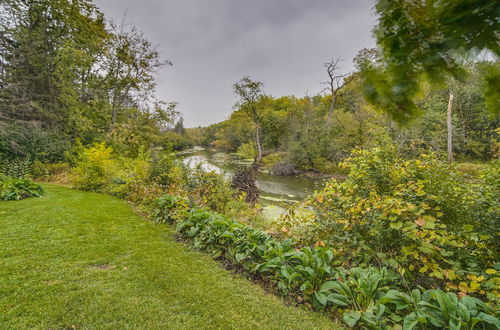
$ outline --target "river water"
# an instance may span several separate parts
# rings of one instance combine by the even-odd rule
[[[301,201],[314,191],[322,186],[324,180],[311,178],[302,176],[279,176],[259,171],[256,178],[258,187],[260,191],[259,203],[263,208],[263,215],[267,218],[273,218],[279,216],[285,209],[286,204],[296,203]],[[235,155],[217,151],[213,149],[197,147],[178,153],[185,165],[192,167],[200,164],[205,170],[212,171],[231,177],[239,168],[250,165],[251,161],[243,161]]]

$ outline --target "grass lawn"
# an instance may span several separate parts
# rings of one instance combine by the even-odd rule
[[[337,324],[320,314],[284,305],[280,299],[265,292],[259,287],[222,269],[215,261],[174,241],[171,228],[164,225],[156,225],[140,218],[126,202],[106,195],[82,192],[55,185],[46,185],[45,197],[12,202],[0,202],[0,328],[111,328],[115,329],[130,328],[272,328],[302,329],[317,328],[338,328]]]

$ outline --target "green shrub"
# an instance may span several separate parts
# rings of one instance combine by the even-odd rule
[[[485,166],[483,163],[462,162],[461,162],[457,164],[457,170],[460,172],[465,174],[469,176],[472,180],[478,178],[481,172],[484,170]]]
[[[112,185],[105,191],[108,193],[119,197],[127,200],[133,203],[141,209],[148,210],[150,204],[154,202],[159,197],[165,193],[163,187],[153,182],[146,182],[139,180],[131,180],[126,182],[121,180],[120,178],[115,178]]]
[[[179,166],[177,163],[173,154],[166,152],[154,152],[150,160],[148,179],[150,181],[155,182],[165,187],[168,187],[176,181],[176,177],[172,174],[176,173],[175,168]]]
[[[152,220],[156,222],[167,223],[171,223],[177,220],[186,215],[188,208],[189,204],[187,200],[174,195],[167,194],[155,200],[151,208],[151,216]]]
[[[467,294],[490,294],[489,299],[498,299],[498,292],[495,286],[500,282],[496,271],[499,245],[495,245],[497,231],[487,225],[485,214],[490,213],[492,218],[499,209],[494,187],[481,193],[476,185],[468,183],[453,166],[439,160],[431,155],[424,155],[414,160],[399,159],[393,150],[387,149],[355,150],[352,156],[342,164],[349,169],[349,178],[344,182],[330,181],[322,190],[315,193],[301,206],[283,218],[279,225],[284,227],[288,235],[301,237],[310,242],[321,240],[330,242],[335,248],[335,254],[346,263],[381,264],[396,270],[407,279],[428,287],[438,285]],[[297,229],[306,229],[306,233],[297,233]],[[483,200],[482,205],[478,205],[478,200]]]
[[[72,170],[69,163],[52,163],[54,164],[47,163],[43,163],[38,160],[34,161],[31,169],[31,173],[34,178],[41,181],[50,182],[55,182],[65,184],[69,183],[71,170]]]
[[[479,191],[474,210],[476,212],[475,216],[478,218],[483,219],[482,226],[483,231],[493,236],[497,239],[495,246],[500,246],[499,236],[498,234],[500,231],[498,218],[500,220],[500,158],[489,163],[487,167],[480,172],[480,180],[478,186],[477,185]]]
[[[43,195],[44,191],[42,187],[38,184],[28,179],[17,178],[7,177],[0,177],[0,200],[5,201],[15,200],[19,200],[32,197],[39,197]]]
[[[253,159],[256,157],[257,153],[257,152],[254,145],[255,144],[245,143],[239,146],[236,152],[236,153],[240,158],[245,159]]]
[[[146,203],[153,200],[161,195],[161,187],[153,182],[149,182],[150,160],[149,153],[145,153],[141,149],[134,158],[126,157],[122,157],[112,154],[112,158],[114,163],[109,175],[101,189],[102,191],[131,201],[137,203]]]
[[[378,303],[388,307],[390,312],[389,317],[393,320],[397,322],[403,321],[403,329],[411,329],[415,327],[447,329],[496,329],[500,328],[500,321],[494,316],[495,312],[483,302],[476,298],[465,296],[460,299],[453,293],[446,293],[441,290],[428,290],[422,293],[417,288],[409,294],[390,289]]]
[[[242,219],[250,219],[255,217],[257,211],[245,202],[244,197],[241,193],[231,187],[230,182],[222,175],[212,172],[207,172],[199,166],[194,169],[189,169],[182,165],[171,153],[157,150],[150,153],[139,150],[134,158],[120,156],[115,154],[112,148],[103,143],[98,143],[88,147],[78,146],[71,158],[75,165],[72,174],[72,185],[78,189],[105,192],[129,200],[146,208],[158,198],[166,193],[176,194],[189,199],[191,203],[208,207],[212,210]],[[37,163],[37,172],[43,172],[44,168]]]
[[[27,158],[19,158],[5,159],[0,161],[0,174],[6,176],[17,178],[23,178],[29,176],[31,173],[31,169],[32,163],[29,157]]]
[[[136,156],[132,158],[116,155],[112,148],[103,143],[98,143],[88,147],[79,147],[73,157],[74,165],[72,182],[74,187],[78,189],[105,192],[131,201],[146,206],[165,193],[165,190],[178,181],[184,181],[179,172],[180,167],[170,153],[154,151],[152,157],[150,152],[144,152],[142,149],[136,152]]]
[[[103,142],[101,143],[97,143],[90,147],[81,149],[77,155],[76,159],[77,159],[73,172],[74,176],[72,182],[75,188],[83,190],[98,191],[106,187],[117,175],[117,161],[113,156],[113,150]]]
[[[28,157],[33,160],[40,160],[46,162],[59,162],[63,160],[65,152],[71,147],[71,138],[60,131],[43,128],[38,125],[29,124],[25,125],[13,124],[8,124],[2,121],[2,134],[0,134],[0,158],[4,157],[9,158],[24,158]]]
[[[284,153],[273,152],[275,153],[271,153],[263,157],[262,162],[262,166],[265,168],[271,168],[276,164],[284,161],[284,160],[286,156]]]
[[[411,329],[417,326],[426,329],[456,329],[465,328],[492,329],[500,327],[500,322],[495,315],[495,310],[479,299],[467,296],[460,298],[454,293],[446,293],[441,290],[429,290],[422,292],[417,288],[406,294],[397,283],[399,277],[386,268],[366,267],[355,267],[348,269],[334,266],[336,261],[331,248],[322,246],[296,248],[292,240],[278,241],[264,233],[209,210],[196,208],[191,210],[177,222],[176,229],[183,236],[192,240],[196,248],[207,251],[215,257],[223,257],[234,265],[238,265],[254,276],[274,285],[281,294],[290,296],[317,309],[325,309],[341,315],[347,326],[375,329],[396,328]],[[175,199],[171,196],[164,201],[170,211],[176,208]]]
[[[200,165],[193,169],[186,169],[185,177],[183,178],[184,184],[183,188],[184,192],[191,201],[196,205],[207,207],[212,210],[233,217],[237,217],[244,219],[255,217],[255,211],[250,205],[246,203],[243,194],[237,190],[232,188],[230,182],[224,176],[213,171],[206,171]]]

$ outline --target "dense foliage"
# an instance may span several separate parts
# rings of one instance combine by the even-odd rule
[[[124,23],[120,26],[106,19],[90,0],[50,0],[32,1],[10,0],[0,2],[0,128],[0,159],[30,156],[32,160],[55,162],[65,160],[65,154],[78,139],[87,144],[104,139],[118,151],[135,156],[141,147],[149,148],[153,146],[175,146],[177,139],[185,146],[185,142],[173,125],[178,115],[175,109],[175,103],[165,103],[155,98],[155,75],[159,68],[170,63],[161,59],[159,53],[136,27]]]
[[[262,96],[252,102],[257,111],[260,142],[263,150],[263,165],[277,174],[294,174],[304,170],[315,170],[332,173],[343,171],[336,165],[349,155],[352,149],[389,145],[396,146],[399,155],[410,158],[431,151],[443,154],[447,149],[447,107],[450,89],[454,95],[452,119],[453,129],[453,140],[452,151],[458,161],[468,161],[489,160],[496,157],[497,147],[494,141],[497,137],[498,117],[488,112],[482,95],[483,87],[480,81],[488,67],[488,63],[471,63],[464,67],[464,71],[468,74],[464,81],[454,81],[447,86],[424,88],[418,99],[418,106],[422,115],[413,119],[411,125],[400,126],[384,112],[369,105],[361,94],[363,73],[359,71],[352,73],[348,85],[343,87],[341,95],[336,95],[335,108],[331,109],[333,95],[327,93],[308,97],[285,96],[274,98],[270,96]],[[256,145],[256,124],[249,123],[249,116],[246,107],[241,105],[226,121],[205,128],[188,129],[196,143],[236,153],[243,158],[252,159],[259,155]],[[362,61],[365,55],[362,51],[356,61]]]
[[[341,165],[349,170],[348,178],[341,182],[332,180],[321,190],[312,195],[300,206],[293,209],[279,221],[279,228],[289,236],[299,238],[306,242],[325,241],[334,247],[335,255],[346,264],[373,264],[384,265],[398,271],[408,282],[430,287],[437,285],[466,294],[488,295],[490,300],[499,300],[497,288],[500,279],[497,274],[500,269],[498,243],[498,180],[471,182],[450,164],[439,160],[434,155],[423,155],[417,159],[407,160],[398,158],[394,150],[377,148],[372,150],[357,150]],[[499,175],[498,162],[493,162],[482,178]]]
[[[68,169],[67,164],[52,165],[34,164],[40,179],[51,177],[49,173],[55,173],[55,178],[63,176],[59,171],[67,171],[66,175],[73,186],[78,189],[108,193],[127,199],[149,209],[153,202],[166,191],[185,198],[191,203],[205,206],[215,211],[230,215],[242,219],[247,219],[256,217],[257,210],[245,202],[245,194],[231,187],[231,183],[223,176],[214,172],[206,171],[200,166],[191,169],[183,165],[173,153],[161,151],[140,152],[136,157],[127,157],[115,152],[113,148],[104,143],[97,143],[89,147],[79,146],[74,149],[71,157],[74,167]],[[165,203],[173,203],[166,200]]]
[[[22,178],[6,177],[0,176],[0,200],[3,201],[19,200],[32,197],[39,197],[43,195],[44,191],[42,187],[38,184],[26,178]]]
[[[375,6],[379,19],[378,23],[373,32],[382,53],[381,59],[377,66],[366,62],[364,88],[365,94],[370,102],[380,107],[400,121],[406,121],[420,111],[416,101],[423,85],[420,81],[424,79],[434,84],[446,82],[449,76],[463,80],[465,72],[462,67],[463,62],[480,54],[486,54],[496,59],[500,55],[499,38],[500,23],[498,17],[500,12],[498,4],[490,1],[474,0],[444,0],[440,1],[430,0],[423,1],[401,0],[379,0]],[[499,110],[498,103],[500,97],[497,86],[500,79],[500,72],[497,63],[492,65],[479,78],[483,86],[483,94],[491,111],[498,114]]]
[[[91,0],[11,0],[0,2],[0,171],[0,200],[15,200],[44,194],[41,186],[27,178],[69,184],[78,189],[111,194],[132,202],[156,222],[174,224],[179,234],[204,250],[296,302],[341,316],[347,326],[369,328],[499,328],[498,310],[500,278],[499,241],[500,196],[499,125],[498,111],[498,5],[482,1],[377,1],[376,9],[381,18],[375,30],[380,49],[363,49],[354,60],[356,71],[341,75],[336,59],[324,64],[329,78],[325,92],[305,97],[288,96],[274,97],[263,92],[263,83],[245,76],[232,87],[238,100],[229,119],[205,128],[186,129],[173,104],[155,98],[155,75],[162,66],[171,65],[134,26],[107,21]],[[196,143],[233,152],[278,175],[295,175],[304,171],[347,174],[345,181],[332,180],[304,201],[292,207],[266,233],[247,225],[259,222],[258,191],[253,172],[239,172],[231,181],[222,174],[204,170],[202,165],[188,169],[174,153]],[[466,59],[461,52],[488,51],[489,57]],[[444,150],[461,161],[458,165],[440,160]]]
[[[378,328],[399,324],[428,327],[484,326],[498,321],[493,317],[498,295],[499,272],[498,253],[498,162],[494,162],[479,174],[464,174],[432,154],[411,160],[401,159],[394,149],[355,150],[341,166],[350,172],[347,180],[340,182],[332,181],[300,205],[291,209],[276,225],[281,234],[294,238],[278,241],[270,235],[231,219],[252,223],[258,213],[244,201],[245,196],[231,188],[231,183],[222,175],[206,171],[200,166],[189,170],[168,153],[141,153],[135,158],[121,156],[103,142],[90,147],[77,147],[73,154],[72,183],[81,189],[111,193],[135,202],[157,222],[175,224],[182,235],[193,240],[196,246],[243,268],[253,276],[271,283],[279,293],[318,309],[336,310],[347,324]],[[475,298],[487,299],[486,304]],[[307,247],[297,248],[298,243]]]
[[[407,330],[415,327],[456,329],[465,328],[494,328],[500,326],[500,322],[495,316],[494,309],[478,299],[469,296],[459,297],[453,293],[446,293],[441,290],[402,289],[397,283],[398,276],[385,268],[365,267],[355,267],[348,269],[334,266],[337,262],[331,248],[319,246],[296,249],[292,240],[280,242],[262,232],[205,209],[193,208],[187,212],[185,207],[181,207],[181,217],[166,216],[167,221],[177,218],[177,231],[185,237],[193,240],[195,247],[209,252],[216,257],[220,257],[240,267],[256,278],[264,279],[276,287],[280,294],[286,295],[320,310],[328,310],[341,314],[344,322],[350,327],[359,326],[365,328],[386,328],[400,324]],[[176,197],[167,195],[161,198],[157,205],[164,214],[180,214],[173,202]]]
[[[34,182],[29,178],[32,171],[31,167],[32,165],[29,159],[12,159],[10,160],[5,160],[0,162],[0,200],[2,201],[19,200],[32,197],[41,197],[44,193],[44,191],[40,184]]]

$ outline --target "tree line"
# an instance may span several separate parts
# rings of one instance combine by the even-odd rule
[[[182,149],[197,143],[237,152],[245,158],[255,158],[256,164],[278,164],[277,169],[330,171],[356,147],[369,147],[382,144],[393,144],[402,155],[415,156],[425,150],[447,152],[449,158],[487,160],[498,156],[498,84],[500,80],[498,7],[493,2],[475,1],[378,1],[374,8],[380,18],[373,31],[377,41],[377,49],[362,49],[354,59],[355,71],[346,73],[342,71],[340,58],[334,58],[324,64],[324,90],[316,95],[274,97],[265,92],[264,83],[246,76],[232,86],[237,102],[229,120],[207,127],[186,130],[175,103],[158,99],[155,94],[156,74],[160,68],[172,65],[140,31],[124,19],[120,22],[108,21],[91,0],[6,0],[0,3],[0,158],[25,157],[50,162],[62,161],[73,145],[105,141],[116,151],[132,157],[151,148]]]
[[[107,20],[91,0],[8,0],[0,3],[0,158],[27,157],[49,161],[60,161],[76,141],[86,144],[96,141],[106,141],[119,151],[134,154],[142,147],[165,146],[170,143],[168,137],[175,133],[172,128],[179,115],[175,109],[175,104],[159,100],[155,95],[155,75],[160,68],[171,65],[136,27],[127,23],[125,18],[119,23]]]
[[[325,91],[316,95],[299,97],[293,96],[273,97],[263,92],[262,82],[253,82],[248,76],[234,85],[238,98],[243,87],[248,88],[228,120],[203,128],[189,129],[198,143],[238,153],[245,158],[254,158],[259,163],[263,157],[265,162],[288,164],[297,170],[315,170],[323,172],[335,171],[337,163],[349,155],[350,151],[356,147],[367,148],[383,145],[395,146],[401,155],[414,158],[424,152],[433,151],[445,154],[448,149],[448,127],[452,128],[453,143],[452,155],[459,160],[488,160],[498,156],[498,117],[487,110],[480,80],[484,67],[491,64],[482,62],[469,63],[464,69],[468,75],[463,81],[451,80],[449,84],[436,87],[428,86],[416,101],[420,114],[403,123],[398,123],[387,113],[366,101],[362,90],[363,73],[360,69],[347,75],[338,74],[338,60],[334,60],[325,66],[325,76],[328,81]],[[452,115],[447,118],[450,90],[454,95]],[[360,62],[366,54],[377,52],[363,50],[354,61]],[[332,71],[332,62],[336,67],[336,73]],[[253,125],[248,125],[248,118],[252,119]],[[446,122],[449,118],[453,126]],[[262,152],[258,147],[260,143]]]
[[[466,160],[474,159],[487,160],[498,157],[498,130],[500,67],[498,60],[500,53],[498,6],[492,2],[476,1],[377,1],[374,8],[379,17],[378,24],[372,29],[378,48],[361,50],[354,59],[355,72],[341,73],[340,58],[335,58],[324,64],[325,72],[325,89],[317,95],[301,97],[293,96],[273,97],[263,92],[263,83],[244,77],[233,86],[238,100],[234,111],[226,121],[208,127],[191,130],[196,141],[224,149],[238,152],[241,156],[254,159],[257,165],[268,155],[268,163],[279,165],[277,170],[298,168],[312,170],[329,171],[355,147],[368,148],[379,145],[393,145],[403,155],[414,157],[425,151],[446,152],[450,163],[455,158]],[[254,127],[246,125],[249,117]]]

